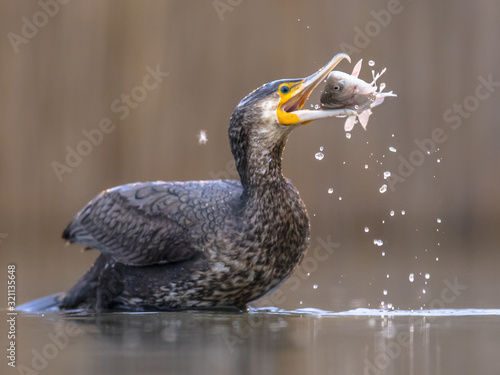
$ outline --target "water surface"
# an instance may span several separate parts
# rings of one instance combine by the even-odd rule
[[[248,313],[212,312],[113,313],[97,315],[63,314],[56,312],[18,315],[18,366],[25,366],[42,374],[315,374],[500,374],[500,310],[387,311],[370,309],[360,309],[337,313],[314,309],[305,309],[290,311],[267,308],[252,310]]]

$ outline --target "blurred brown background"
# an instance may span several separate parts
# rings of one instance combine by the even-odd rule
[[[228,120],[239,99],[263,83],[277,79],[302,77],[311,74],[347,45],[354,64],[360,57],[365,60],[361,78],[370,80],[369,60],[375,60],[375,69],[389,68],[382,80],[399,95],[375,109],[366,132],[357,125],[348,140],[341,119],[322,120],[303,127],[292,134],[285,153],[284,172],[300,191],[311,215],[312,235],[311,248],[292,285],[286,283],[274,304],[284,308],[311,307],[343,309],[392,303],[395,308],[462,307],[500,307],[499,273],[500,163],[499,86],[476,90],[482,78],[500,82],[500,3],[494,0],[464,1],[240,1],[73,1],[63,4],[46,1],[45,11],[39,3],[25,0],[0,2],[0,173],[1,189],[0,234],[1,280],[6,280],[6,264],[17,264],[18,300],[22,302],[67,289],[89,268],[97,252],[80,253],[76,245],[66,249],[59,237],[69,220],[100,190],[129,182],[152,180],[191,180],[238,177],[233,172],[227,134]],[[442,128],[447,137],[410,175],[383,194],[379,192],[385,170],[397,174],[402,159],[419,156],[416,142],[430,137],[435,128]],[[83,131],[92,131],[107,117],[115,126],[91,150],[85,149]],[[77,150],[86,154],[58,178],[52,163],[66,164],[68,149]],[[170,73],[151,91],[141,88],[149,68]],[[329,239],[339,245],[327,260],[318,260],[313,250]],[[135,95],[126,117],[124,108],[115,113],[123,94]],[[449,283],[463,285],[452,300],[441,298]],[[449,120],[455,104],[465,104],[463,116]],[[198,144],[199,131],[206,131],[208,143]],[[313,157],[323,145],[325,157],[320,162]],[[350,72],[353,66],[344,61],[337,69]]]

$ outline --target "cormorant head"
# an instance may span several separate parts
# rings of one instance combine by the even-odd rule
[[[249,165],[258,166],[252,174],[265,174],[269,169],[264,165],[272,160],[279,161],[288,135],[295,127],[308,123],[314,120],[343,114],[345,110],[303,110],[302,108],[313,91],[328,75],[343,58],[350,60],[349,55],[341,53],[336,55],[321,69],[308,77],[300,79],[286,79],[274,81],[263,85],[249,94],[238,104],[231,118],[229,132],[231,147],[240,176],[245,180],[244,175],[248,175]]]
[[[286,127],[302,125],[314,120],[338,115],[338,112],[327,110],[303,110],[302,108],[309,97],[314,90],[328,75],[342,59],[351,60],[347,54],[341,53],[333,57],[323,68],[306,78],[298,79],[284,79],[271,82],[263,85],[249,94],[240,102],[235,111],[244,113],[246,122],[256,124],[263,124]]]

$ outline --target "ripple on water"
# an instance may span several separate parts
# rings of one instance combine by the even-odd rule
[[[265,313],[289,315],[295,315],[330,316],[378,316],[382,315],[387,316],[467,316],[500,316],[500,309],[445,309],[423,310],[397,310],[377,309],[361,308],[345,311],[336,312],[314,308],[301,308],[293,310],[287,310],[274,307],[261,307],[259,308],[250,308],[249,313]]]

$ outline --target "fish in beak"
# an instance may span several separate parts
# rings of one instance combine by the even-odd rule
[[[357,118],[365,130],[371,113],[371,108],[379,105],[384,101],[385,97],[396,97],[397,95],[392,92],[382,92],[385,87],[383,83],[377,88],[376,81],[386,72],[385,68],[378,74],[373,73],[373,81],[368,83],[358,77],[361,69],[362,61],[361,59],[355,66],[352,73],[348,74],[340,71],[332,71],[327,78],[327,83],[320,99],[321,106],[328,111],[333,109],[348,108],[353,109],[357,112],[347,118],[344,126],[345,131],[350,131],[354,127]]]

